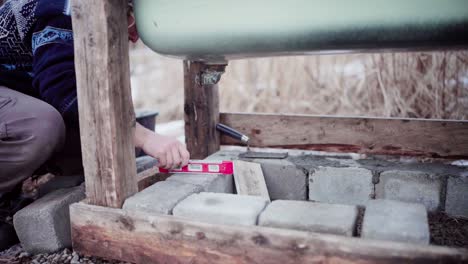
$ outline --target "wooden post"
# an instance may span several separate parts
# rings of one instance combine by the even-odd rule
[[[76,76],[77,82],[82,150],[85,173],[87,199],[90,204],[120,208],[127,197],[137,192],[136,169],[133,137],[135,124],[135,116],[131,98],[129,72],[127,17],[127,0],[74,0],[72,6],[72,12],[74,39]]]
[[[226,65],[209,65],[199,62],[184,61],[184,80],[185,102],[184,106],[185,118],[185,127],[186,143],[192,159],[202,159],[219,150],[220,146],[220,138],[219,134],[216,130],[216,125],[219,121],[219,95],[217,83],[221,75],[224,71]]]

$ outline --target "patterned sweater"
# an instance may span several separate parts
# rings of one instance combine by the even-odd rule
[[[7,87],[40,99],[54,106],[62,115],[68,126],[78,126],[78,115],[76,93],[76,84],[74,66],[74,60],[73,39],[69,0],[8,0],[0,9],[0,84]]]

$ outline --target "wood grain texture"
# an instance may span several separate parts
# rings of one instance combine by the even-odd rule
[[[234,180],[236,188],[237,194],[242,195],[260,196],[270,200],[269,194],[262,170],[261,165],[257,163],[249,162],[238,160],[233,161],[234,171]]]
[[[72,12],[74,39],[76,76],[77,83],[83,162],[85,172],[87,197],[89,202],[93,204],[120,208],[127,197],[137,192],[135,153],[133,136],[135,124],[135,116],[131,99],[128,50],[127,13],[127,0],[74,0],[72,4]]]
[[[209,65],[199,62],[184,61],[184,93],[185,101],[184,105],[185,119],[185,129],[186,143],[192,159],[203,159],[220,149],[220,139],[219,134],[216,130],[216,124],[219,123],[219,93],[217,85],[201,85],[202,74],[206,71],[212,68],[223,70],[225,66]]]
[[[468,121],[437,120],[386,118],[341,117],[297,115],[251,114],[229,113],[221,113],[220,122],[236,129],[250,137],[250,146],[257,147],[286,148],[340,152],[350,152],[376,154],[389,154],[452,158],[459,158],[468,157]],[[223,135],[220,142],[224,145],[238,145],[239,143]]]
[[[468,256],[467,250],[389,242],[385,242],[281,229],[277,229],[255,226],[230,226],[209,224],[189,221],[170,216],[152,215],[141,212],[126,212],[120,209],[108,208],[78,203],[70,207],[73,248],[83,254],[138,263],[250,263],[273,264],[306,263],[466,263]]]

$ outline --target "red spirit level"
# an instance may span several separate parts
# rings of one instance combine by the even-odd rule
[[[161,168],[159,169],[161,173],[204,173],[223,174],[228,175],[233,174],[233,165],[232,161],[209,161],[195,160],[191,160],[188,165],[183,167],[179,169],[165,169]]]

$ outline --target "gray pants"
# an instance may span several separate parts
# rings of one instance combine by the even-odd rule
[[[72,141],[72,145],[78,145],[78,149],[74,151],[73,155],[78,156],[71,161],[79,164],[72,165],[81,167],[78,132],[69,134],[76,134],[66,138],[65,124],[60,114],[50,105],[42,101],[32,97],[4,87],[0,85],[0,196],[12,190],[24,180],[32,176],[33,173],[46,162],[56,159],[64,159],[66,155],[61,151],[68,142],[66,141]]]

